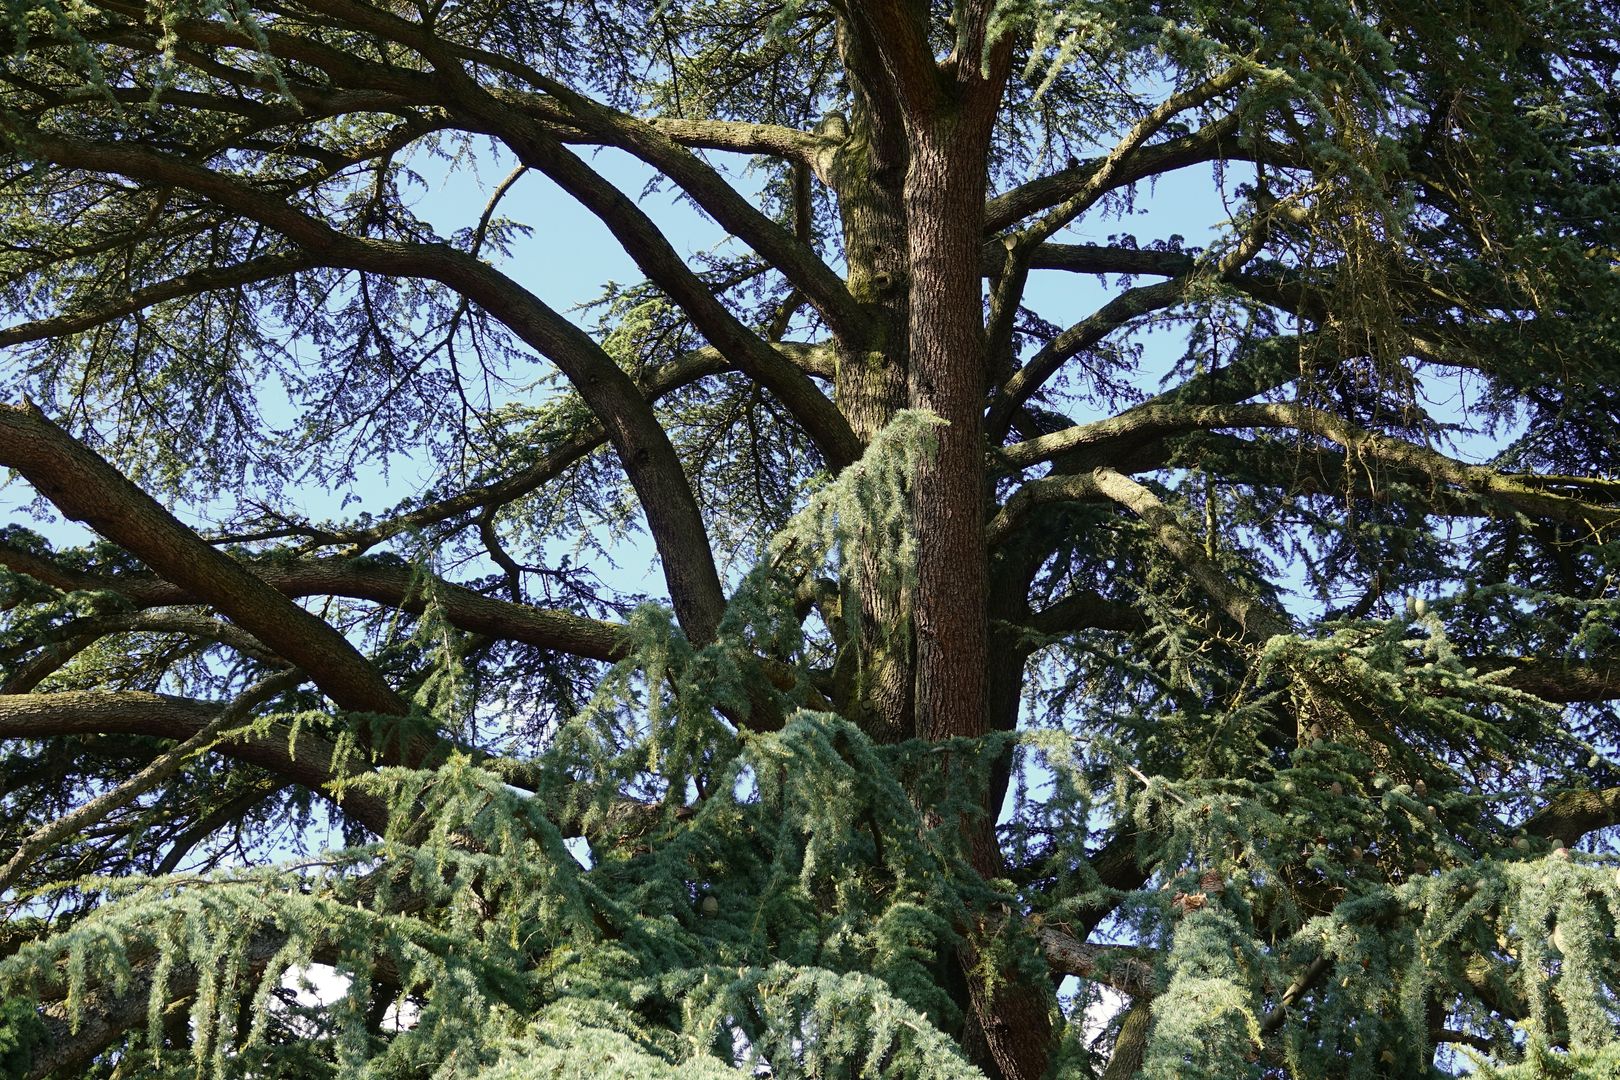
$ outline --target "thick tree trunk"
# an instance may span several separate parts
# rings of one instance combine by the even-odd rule
[[[891,102],[875,98],[858,85],[846,143],[834,157],[832,180],[838,192],[850,291],[864,314],[861,338],[844,340],[835,385],[836,403],[860,440],[867,444],[907,403],[909,291],[906,284],[910,259],[904,192],[909,149],[902,123]],[[852,599],[860,605],[860,633],[841,671],[845,685],[840,696],[848,715],[879,743],[897,742],[914,735],[912,653],[909,635],[894,632],[906,622],[908,598],[883,578],[876,558],[863,552],[853,568]],[[841,40],[846,53],[860,46],[846,35]]]
[[[920,468],[913,487],[913,514],[918,542],[918,586],[914,615],[917,642],[916,709],[918,734],[928,739],[981,735],[986,729],[987,595],[984,447],[982,417],[985,396],[984,345],[978,251],[984,189],[984,148],[959,137],[959,127],[943,120],[915,142],[906,187],[911,254],[909,398],[913,407],[931,411],[948,423],[940,432],[938,454]]]
[[[911,511],[919,548],[916,595],[897,598],[900,611],[911,605],[910,710],[892,678],[906,672],[898,657],[885,657],[882,682],[867,688],[874,734],[942,739],[981,736],[989,729],[988,582],[983,418],[986,380],[980,249],[991,131],[1010,63],[1010,45],[984,46],[989,4],[975,0],[957,5],[958,41],[953,56],[938,62],[930,44],[928,6],[912,0],[878,0],[850,8],[839,39],[856,86],[857,114],[875,133],[868,162],[893,165],[894,132],[903,131],[904,183],[897,215],[884,185],[847,185],[840,193],[850,242],[851,292],[873,312],[875,331],[867,355],[846,357],[853,370],[840,373],[839,403],[857,433],[866,436],[891,413],[902,373],[907,404],[945,419],[936,455],[913,478]],[[963,929],[967,938],[959,956],[968,1020],[962,1043],[987,1074],[1007,1080],[1035,1080],[1045,1074],[1051,1037],[1050,992],[1009,969],[988,982],[980,970],[989,919]],[[1002,877],[1002,862],[994,831],[994,806],[961,821],[975,870],[989,879]],[[891,608],[890,598],[861,591],[864,610],[879,615]],[[883,234],[888,220],[903,226],[903,244],[891,244]],[[896,317],[904,318],[903,345],[891,338]],[[942,769],[965,767],[965,762],[940,761]],[[887,177],[882,168],[861,180]]]
[[[911,256],[909,397],[912,407],[930,410],[948,423],[940,432],[938,454],[920,469],[913,487],[913,514],[918,540],[918,588],[914,607],[916,731],[929,740],[984,735],[989,729],[988,568],[985,532],[986,494],[983,417],[986,388],[986,355],[978,265],[989,131],[985,118],[948,113],[914,134],[906,194]],[[991,987],[980,970],[981,948],[972,938],[961,954],[973,1010],[967,1045],[982,1047],[981,1062],[1008,1080],[1037,1080],[1046,1072],[1051,1036],[1050,993],[1007,969]],[[1000,877],[1004,869],[993,829],[998,806],[989,805],[982,816],[966,824],[975,869],[987,878]]]

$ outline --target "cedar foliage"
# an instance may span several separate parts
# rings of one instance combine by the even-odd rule
[[[20,0],[5,7],[0,92],[0,454],[41,521],[0,529],[0,855],[0,1074],[9,1077],[1203,1077],[1610,1076],[1620,1069],[1617,652],[1620,12],[1611,1],[1399,4],[998,0],[746,3]],[[524,284],[522,261],[549,250],[530,175],[541,173],[603,223],[641,271],[568,321]],[[736,239],[686,256],[624,191],[602,147],[625,153]],[[1223,210],[1207,244],[1135,229],[1163,177],[1205,175]],[[656,552],[666,599],[649,602],[603,566],[632,543]],[[422,193],[444,183],[488,200],[448,224]],[[315,999],[295,989],[314,964],[342,973],[345,989]],[[384,506],[376,478],[421,472],[420,493]],[[88,521],[99,540],[63,542],[60,518]]]

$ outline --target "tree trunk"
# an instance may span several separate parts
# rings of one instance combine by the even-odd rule
[[[857,89],[848,140],[834,157],[833,168],[848,267],[848,286],[865,314],[863,339],[844,341],[835,384],[836,403],[861,441],[867,444],[907,403],[909,293],[905,285],[910,258],[903,187],[909,154],[902,123],[892,110]],[[852,599],[860,605],[860,633],[844,666],[840,704],[853,721],[880,743],[898,742],[914,735],[912,653],[909,635],[894,632],[905,623],[907,598],[883,579],[873,556],[861,552],[851,578]],[[845,50],[856,46],[845,36]]]
[[[926,739],[981,736],[989,730],[988,570],[985,525],[987,485],[984,464],[985,341],[979,261],[989,128],[987,120],[950,112],[914,135],[905,191],[911,254],[909,399],[913,407],[929,410],[945,420],[936,457],[920,468],[913,487],[913,514],[918,540],[918,586],[914,612],[916,732]],[[1051,994],[1009,967],[989,986],[981,968],[981,945],[971,937],[960,955],[973,1008],[968,1044],[983,1046],[981,1065],[1009,1080],[1038,1080],[1046,1071],[1051,1035]],[[975,869],[990,880],[1004,872],[993,826],[999,807],[987,804],[982,815],[964,824]]]
[[[909,397],[912,407],[929,410],[947,422],[940,432],[938,454],[920,467],[913,489],[913,513],[918,543],[918,585],[914,616],[916,636],[916,729],[928,739],[982,735],[986,729],[987,589],[984,446],[982,418],[985,397],[984,340],[978,255],[984,188],[985,147],[962,138],[962,128],[944,118],[915,140],[905,188],[911,252]]]

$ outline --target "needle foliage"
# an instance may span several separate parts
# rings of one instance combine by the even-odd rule
[[[0,551],[0,1076],[534,1080],[544,1077],[1317,1080],[1471,1075],[1532,1080],[1620,1076],[1620,437],[1620,11],[1611,0],[1152,0],[11,0],[0,12],[0,458],[16,508]],[[630,266],[583,306],[550,286],[600,246]]]

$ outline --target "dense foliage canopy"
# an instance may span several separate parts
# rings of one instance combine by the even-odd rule
[[[1611,839],[1620,817],[1620,33],[1615,0],[690,0],[13,0],[0,73],[0,461],[34,510],[0,530],[0,1074],[18,1077],[1145,1077],[1610,1076],[1620,1067],[1620,876]],[[551,234],[557,199],[601,225],[640,271],[582,311],[549,306],[529,272],[577,254]],[[696,253],[639,188],[646,177],[731,239]],[[607,568],[655,552],[660,590]]]

